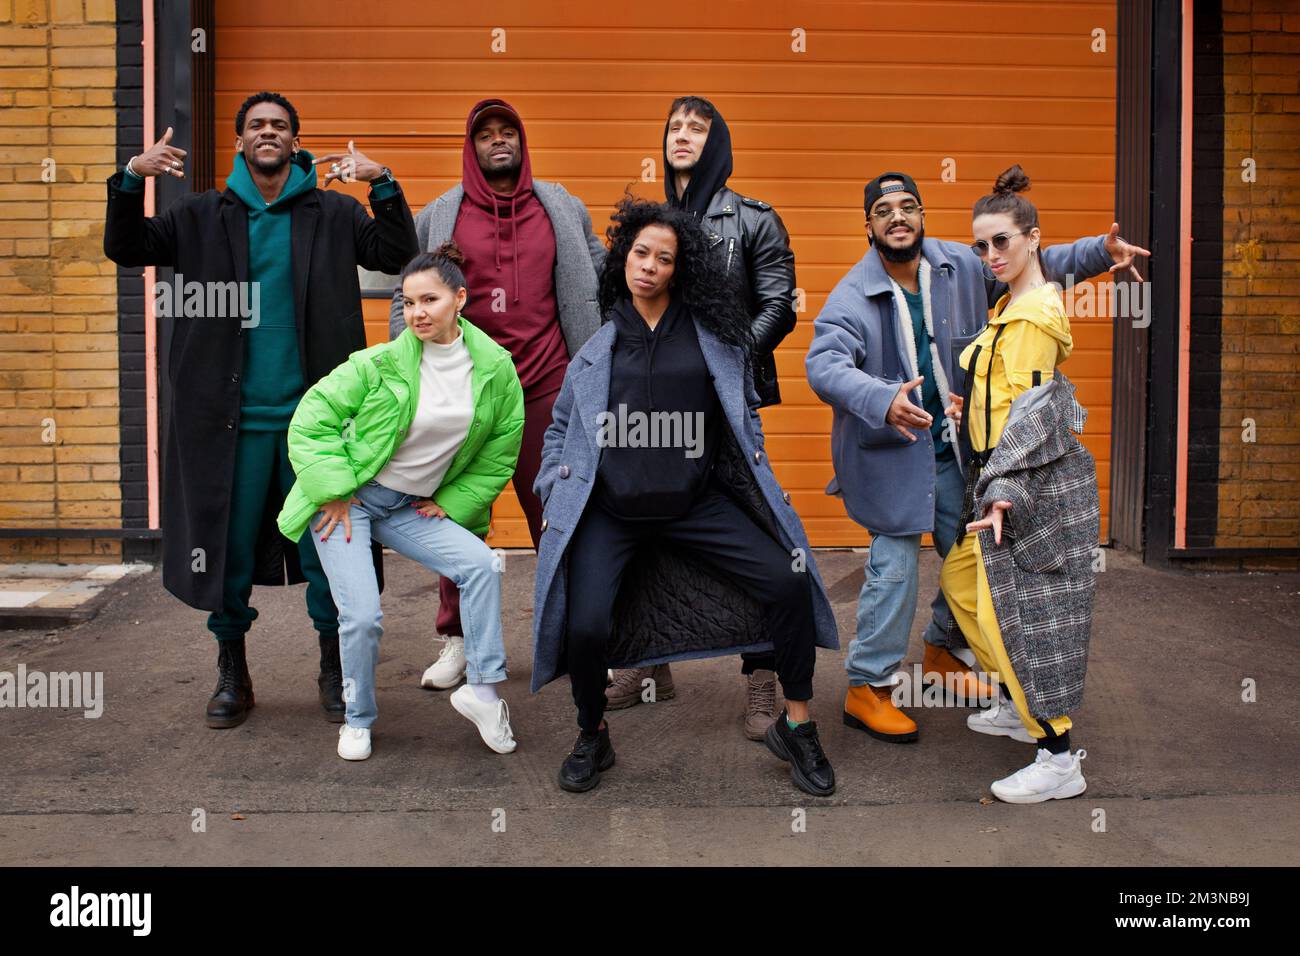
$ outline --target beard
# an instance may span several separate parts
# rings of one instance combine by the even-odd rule
[[[490,159],[480,159],[480,168],[485,176],[505,176],[518,174],[522,165],[522,150],[513,153],[509,164],[494,169],[490,164]]]
[[[886,260],[897,263],[904,263],[914,260],[920,255],[924,236],[924,225],[915,230],[913,242],[905,247],[899,248],[890,246],[880,237],[873,234],[873,243]]]
[[[291,154],[284,152],[279,153],[273,158],[259,155],[258,150],[254,147],[251,156],[245,155],[246,161],[260,172],[266,174],[275,174],[289,162]]]

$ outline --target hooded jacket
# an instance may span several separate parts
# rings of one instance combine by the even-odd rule
[[[241,385],[240,429],[285,431],[305,387],[297,347],[292,266],[288,252],[291,247],[291,209],[296,198],[317,188],[317,176],[311,153],[300,149],[288,163],[289,175],[278,198],[268,204],[253,181],[243,154],[236,154],[232,171],[226,182],[227,188],[247,206],[248,228],[248,280],[258,284],[258,315],[247,323],[247,334],[243,337],[244,363]]]
[[[550,271],[546,276],[550,307],[547,325],[530,327],[541,336],[542,348],[536,350],[527,325],[515,322],[519,315],[541,318],[540,311],[527,301],[532,254],[524,232],[511,230],[523,223],[510,214],[510,196],[500,203],[481,192],[477,204],[469,193],[481,187],[490,192],[468,136],[472,118],[488,104],[509,105],[499,100],[484,100],[474,106],[467,119],[467,140],[463,154],[463,183],[454,186],[421,210],[415,220],[418,249],[431,252],[453,236],[466,252],[469,299],[463,313],[511,352],[528,397],[540,397],[551,369],[554,349],[551,326],[557,326],[566,362],[600,326],[601,318],[597,302],[598,275],[606,254],[605,247],[593,233],[591,219],[583,203],[556,183],[531,179],[531,162],[521,127],[521,188],[527,176],[535,206],[540,206],[550,227],[554,249],[549,255]],[[386,288],[395,287],[390,310],[390,339],[396,339],[405,329],[400,282],[394,274],[381,280]],[[520,303],[514,303],[514,255],[517,245],[526,267],[520,283]],[[508,307],[505,313],[491,311],[494,299]],[[498,242],[503,257],[500,273],[496,269]],[[482,212],[467,219],[469,205]],[[513,198],[517,213],[520,199],[518,189]]]
[[[711,375],[703,357],[694,323],[679,299],[673,299],[652,332],[626,296],[611,308],[611,320],[617,331],[612,360],[607,415],[596,439],[602,450],[595,491],[609,511],[629,520],[677,517],[688,511],[709,477],[721,414]]]
[[[684,195],[678,197],[676,180],[668,161],[668,122],[662,135],[666,202],[690,211],[705,227],[709,241],[730,277],[737,283],[751,319],[754,338],[754,384],[762,407],[781,403],[773,352],[797,324],[794,310],[795,266],[788,234],[778,214],[769,204],[737,194],[727,186],[733,163],[731,137],[724,119],[716,107],[710,130]]]
[[[503,100],[490,99],[477,102],[466,118],[462,180],[464,194],[452,236],[467,258],[464,270],[470,296],[462,312],[514,356],[523,387],[532,395],[552,394],[559,389],[569,357],[557,317],[557,300],[553,275],[557,251],[556,236],[546,212],[534,192],[530,157],[523,122]],[[493,106],[511,111],[518,131],[521,157],[517,186],[510,194],[497,193],[489,184],[479,162],[473,134],[476,115]]]
[[[1067,359],[1072,350],[1072,338],[1059,287],[1050,282],[1027,293],[1014,303],[1009,304],[1010,293],[1005,293],[996,303],[985,330],[962,351],[959,361],[966,375],[970,375],[972,361],[978,351],[971,389],[971,406],[967,409],[970,446],[979,452],[997,444],[1014,398],[1021,393],[1052,378],[1053,370]]]
[[[733,169],[733,152],[729,128],[720,112],[715,108],[706,139],[699,158],[691,171],[691,176],[684,193],[678,194],[677,177],[669,161],[668,136],[671,117],[665,121],[663,140],[664,184],[667,202],[688,212],[698,220],[707,212],[715,194],[725,187]]]

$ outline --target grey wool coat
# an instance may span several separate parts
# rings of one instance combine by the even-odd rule
[[[980,549],[1003,642],[1032,714],[1044,720],[1065,715],[1082,705],[1095,587],[1093,556],[1099,543],[1100,513],[1095,461],[1076,436],[1083,428],[1088,412],[1075,400],[1073,384],[1057,370],[1053,379],[1014,398],[1004,430],[975,487],[976,513],[982,515],[994,500],[1010,501],[1012,505],[1004,519],[1001,545],[996,545],[992,529],[979,530]]]
[[[598,416],[608,408],[615,325],[607,322],[583,347],[569,365],[545,435],[541,468],[533,489],[544,502],[543,534],[539,543],[535,585],[533,692],[563,674],[567,600],[566,549],[590,499],[600,457],[597,438]],[[611,644],[610,664],[625,667],[773,648],[760,614],[728,604],[731,597],[718,579],[699,584],[703,568],[687,569],[671,556],[666,563],[639,577],[630,571],[620,591],[620,602],[630,590],[653,591],[645,582],[657,582],[658,592],[631,595],[640,609],[619,615],[631,637],[622,634],[617,623]],[[730,494],[798,560],[802,560],[810,578],[818,647],[839,648],[835,617],[800,519],[776,480],[765,451],[757,395],[741,349],[724,343],[697,323],[698,341],[727,422],[717,469]],[[684,636],[665,647],[656,640],[666,630]],[[735,608],[719,616],[718,607]],[[662,600],[670,592],[677,600]],[[694,596],[682,601],[683,592]]]
[[[603,243],[592,232],[591,219],[583,203],[560,184],[534,179],[533,190],[551,222],[556,242],[554,280],[559,320],[570,358],[574,355],[602,323],[597,301],[598,278],[606,253]],[[414,218],[419,251],[432,251],[451,238],[464,195],[464,187],[458,184],[429,204]],[[395,288],[390,313],[390,339],[394,339],[405,329],[400,284]]]

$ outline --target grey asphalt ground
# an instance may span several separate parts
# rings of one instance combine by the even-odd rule
[[[611,714],[617,764],[591,794],[560,792],[554,775],[577,730],[566,680],[530,695],[533,555],[507,555],[504,617],[512,677],[504,687],[520,749],[496,756],[439,693],[421,690],[417,679],[432,658],[436,588],[427,571],[390,554],[373,758],[349,764],[335,756],[337,726],[325,722],[316,700],[317,649],[299,587],[255,590],[260,616],[248,641],[257,705],[243,727],[207,730],[201,715],[215,681],[215,647],[199,613],[167,595],[156,572],[127,579],[95,620],[58,631],[0,631],[0,671],[103,671],[106,701],[101,718],[58,709],[0,709],[0,859],[6,864],[690,864],[1239,865],[1300,864],[1300,574],[1180,574],[1151,570],[1129,555],[1109,551],[1099,587],[1085,706],[1074,716],[1089,789],[1080,798],[1027,807],[990,803],[988,784],[1032,760],[1032,746],[968,732],[964,707],[917,708],[919,743],[888,745],[842,725],[843,652],[818,651],[813,713],[840,782],[835,796],[818,800],[794,789],[785,765],[740,733],[744,688],[737,657],[674,664],[677,698]],[[842,551],[817,554],[836,605],[844,646],[851,636],[863,554]],[[937,584],[938,558],[922,554],[923,605]],[[917,613],[908,661],[920,661],[923,617]],[[1242,701],[1246,680],[1254,681],[1256,700]]]

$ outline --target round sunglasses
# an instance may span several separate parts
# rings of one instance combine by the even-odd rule
[[[987,257],[990,245],[999,252],[1006,251],[1013,236],[1026,234],[1029,230],[1022,230],[1016,233],[1002,233],[994,236],[991,241],[978,240],[970,245],[971,249],[982,259]]]

